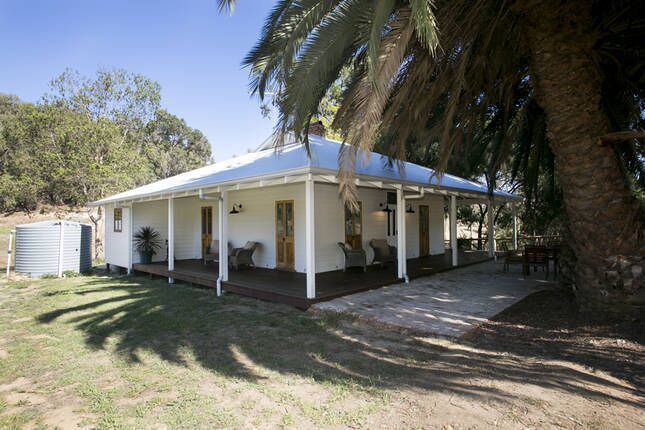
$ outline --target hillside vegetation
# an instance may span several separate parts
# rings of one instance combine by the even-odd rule
[[[211,149],[207,138],[198,130],[187,125],[185,121],[161,108],[161,89],[159,84],[143,76],[122,70],[99,70],[93,78],[84,77],[71,70],[67,70],[49,83],[50,91],[36,103],[23,102],[15,96],[0,94],[0,212],[21,210],[32,211],[40,204],[79,206],[108,195],[205,165],[211,160]]]

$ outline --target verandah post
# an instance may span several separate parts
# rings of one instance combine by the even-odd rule
[[[315,183],[310,173],[305,180],[305,215],[306,219],[305,224],[306,232],[305,237],[306,245],[306,293],[307,299],[314,299],[316,296],[316,291],[315,244],[315,198],[314,191]]]
[[[456,196],[451,194],[450,199],[450,213],[449,217],[450,229],[450,240],[451,248],[452,266],[454,267],[458,266],[458,253],[457,230],[457,213]]]
[[[228,259],[229,261],[228,252],[228,220],[227,216],[228,214],[227,210],[228,204],[228,191],[223,190],[220,195],[219,204],[218,222],[219,252],[219,272],[222,283],[228,281]],[[221,290],[217,293],[221,294]]]
[[[402,185],[397,187],[396,215],[397,235],[397,256],[398,278],[403,279],[407,282],[408,280],[407,276],[406,245],[405,206],[405,202]]]
[[[134,206],[134,202],[131,202],[130,206],[127,208],[126,213],[128,217],[128,263],[127,274],[130,275],[133,273],[133,237],[134,231],[133,233],[134,219],[133,214]]]
[[[513,229],[513,235],[512,242],[513,250],[517,250],[518,249],[517,222],[517,210],[516,203],[512,203],[512,207]]]
[[[170,275],[170,272],[174,271],[174,198],[169,196],[168,201],[168,261],[168,271]],[[169,275],[168,280],[169,284],[174,284],[174,278],[170,276]]]

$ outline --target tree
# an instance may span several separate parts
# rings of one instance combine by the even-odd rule
[[[639,267],[643,213],[631,187],[642,183],[643,158],[637,139],[643,138],[643,102],[645,94],[643,33],[644,13],[637,1],[543,0],[537,2],[484,0],[472,1],[383,0],[309,0],[300,2],[280,1],[268,17],[261,37],[244,62],[251,68],[252,88],[262,97],[269,86],[278,90],[278,133],[293,132],[307,143],[307,128],[322,99],[343,68],[351,67],[351,78],[334,123],[352,147],[346,171],[341,173],[343,199],[355,200],[355,185],[351,178],[352,156],[357,148],[370,149],[379,134],[390,138],[391,153],[403,158],[410,138],[422,145],[439,141],[439,167],[444,169],[452,155],[476,129],[495,131],[490,142],[502,161],[515,137],[514,124],[532,119],[526,114],[533,101],[544,113],[546,136],[553,154],[570,234],[569,242],[576,256],[575,289],[580,304],[584,309],[619,313],[639,311],[645,304],[640,283],[607,282],[617,261]],[[221,0],[223,7],[234,2]]]
[[[166,178],[205,165],[211,161],[211,149],[208,140],[199,130],[189,127],[184,120],[160,109],[156,113],[154,119],[147,124],[144,131],[145,151],[152,165],[152,169],[156,178]]]
[[[52,93],[44,96],[39,104],[21,103],[16,97],[0,95],[0,210],[24,209],[32,210],[40,203],[77,206],[154,180],[163,178],[205,165],[210,159],[210,144],[201,132],[188,126],[185,121],[159,108],[160,89],[158,84],[144,77],[121,70],[100,70],[95,79],[88,79],[68,70],[52,81]]]
[[[79,206],[108,194],[122,191],[148,179],[146,160],[140,153],[137,142],[131,139],[123,141],[121,128],[104,117],[94,121],[86,115],[66,108],[53,105],[35,105],[21,102],[12,114],[0,119],[0,138],[5,148],[0,159],[0,207],[5,210],[18,209],[33,210],[39,202]]]
[[[83,76],[77,71],[71,69],[67,69],[49,83],[51,92],[43,96],[44,103],[62,106],[77,112],[82,112],[86,114],[92,119],[107,118],[120,126],[125,130],[142,127],[152,119],[160,106],[161,94],[161,88],[159,84],[142,75],[129,72],[122,69],[99,69],[94,79]]]

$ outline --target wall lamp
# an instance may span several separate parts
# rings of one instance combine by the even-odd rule
[[[390,209],[387,203],[379,203],[379,207],[381,207],[383,212],[390,213],[394,210]]]
[[[238,203],[234,203],[233,206],[232,210],[228,213],[231,214],[237,214],[241,212],[242,210],[242,204]]]

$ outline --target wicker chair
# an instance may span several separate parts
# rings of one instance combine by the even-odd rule
[[[343,253],[344,257],[344,264],[343,271],[350,267],[362,267],[365,273],[367,265],[367,261],[366,252],[362,249],[353,249],[348,245],[341,242],[336,243]]]
[[[251,267],[255,267],[252,257],[254,252],[259,245],[259,242],[248,241],[244,246],[244,247],[232,249],[229,256],[229,264],[234,270],[238,270],[242,266]]]
[[[204,250],[202,258],[202,263],[205,264],[209,261],[219,262],[219,240],[212,240],[211,244]],[[228,250],[230,255],[232,248],[230,243],[228,243]]]
[[[396,262],[397,258],[397,251],[396,247],[389,245],[385,239],[372,239],[369,244],[374,252],[374,262],[379,262],[381,266],[390,263]]]

